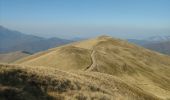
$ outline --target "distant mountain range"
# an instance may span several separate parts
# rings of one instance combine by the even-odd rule
[[[11,30],[6,28],[2,26],[0,26],[0,53],[6,53],[18,51],[26,51],[31,53],[35,53],[41,51],[47,50],[47,49],[51,48],[65,44],[73,42],[73,41],[84,40],[83,38],[74,38],[70,40],[58,38],[54,37],[55,38],[45,38],[32,35],[28,35],[20,32]],[[154,36],[149,38],[138,40],[140,39],[128,39],[129,42],[134,43],[138,45],[142,46],[151,50],[152,50],[165,54],[170,54],[170,36]]]
[[[142,46],[146,44],[151,43],[151,41],[144,40],[134,39],[127,39],[127,41],[138,45]]]
[[[170,36],[153,36],[155,37],[150,37],[146,39],[141,40],[135,39],[128,39],[129,42],[134,43],[138,45],[142,46],[148,49],[156,51],[161,53],[170,55]]]
[[[45,38],[32,35],[27,35],[20,32],[11,30],[6,28],[2,26],[0,26],[0,53],[4,53],[16,51],[27,51],[33,53],[49,49],[50,48],[65,44],[72,42],[74,41],[58,38],[48,38],[50,39]]]
[[[155,42],[161,42],[170,41],[170,36],[154,36],[150,37],[144,40]]]
[[[157,43],[153,43],[145,44],[144,47],[149,49],[152,50],[158,51],[158,52],[170,55],[170,40],[168,41],[166,41]]]

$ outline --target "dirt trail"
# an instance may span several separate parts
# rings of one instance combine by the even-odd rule
[[[95,60],[95,52],[97,51],[93,50],[92,49],[91,57],[91,61],[92,61],[91,65],[90,65],[84,70],[88,71],[93,70],[97,65],[96,61]]]

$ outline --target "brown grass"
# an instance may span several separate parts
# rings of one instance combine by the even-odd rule
[[[142,48],[133,44],[128,43],[125,41],[104,36],[93,39],[82,41],[59,47],[51,49],[47,51],[22,59],[16,62],[18,64],[36,66],[48,66],[48,68],[56,68],[67,72],[72,75],[74,72],[78,83],[85,80],[81,77],[89,78],[93,77],[90,73],[99,72],[99,76],[96,76],[93,78],[104,77],[100,75],[103,73],[108,74],[120,79],[127,83],[134,88],[138,88],[143,93],[156,96],[160,98],[165,99],[170,98],[170,61],[170,57],[159,53]],[[111,93],[114,91],[110,91],[110,86],[108,89],[99,87],[90,87],[91,91],[97,90],[104,91],[105,89]],[[79,79],[75,71],[76,71],[82,71]],[[112,94],[108,94],[107,98],[112,98]],[[122,98],[127,97],[124,94]],[[90,91],[82,91],[87,92],[86,95]],[[73,73],[68,72],[73,70]],[[88,77],[85,77],[87,72]],[[105,78],[101,81],[106,81]],[[111,85],[110,83],[106,85]],[[127,94],[128,96],[131,94]]]
[[[31,66],[11,65],[7,65],[1,64],[0,67],[0,99],[4,100],[12,98],[15,98],[12,100],[54,100],[52,99],[61,100],[65,99],[88,100],[112,100],[114,97],[117,100],[121,99],[125,100],[138,100],[136,99],[145,100],[157,100],[160,99],[135,87],[129,85],[118,79],[117,78],[110,75],[94,72],[89,72],[85,73],[80,71],[76,72],[66,72],[58,70],[55,68],[50,68],[39,66]]]

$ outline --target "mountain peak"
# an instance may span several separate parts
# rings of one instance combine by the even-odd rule
[[[100,35],[102,36],[98,36],[97,39],[111,39],[113,37],[105,35]]]

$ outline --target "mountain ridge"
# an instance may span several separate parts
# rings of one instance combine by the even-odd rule
[[[169,87],[170,79],[170,73],[169,75],[170,69],[170,56],[169,56],[152,51],[136,45],[135,44],[131,44],[126,41],[109,37],[107,36],[102,36],[96,38],[72,43],[58,47],[50,49],[47,51],[43,52],[27,57],[16,62],[16,64],[35,66],[46,66],[70,72],[71,71],[97,72],[107,74],[109,74],[121,79],[121,80],[141,89],[146,92],[156,96],[163,99],[170,98],[169,96],[170,92],[170,85]]]
[[[170,55],[170,40],[168,41],[161,42],[153,43],[149,43],[144,45],[144,47],[151,50],[155,50],[155,51],[169,55]]]
[[[50,48],[65,44],[72,42],[74,41],[64,39],[56,38],[51,38],[47,39],[45,38],[32,35],[23,34],[23,33],[16,31],[10,30],[2,26],[0,26],[0,53],[7,53],[15,51],[27,51],[33,53],[49,49]]]
[[[170,54],[170,45],[169,40],[170,42],[170,36],[161,36],[163,37],[159,36],[152,36],[154,37],[150,37],[146,39],[141,40],[135,39],[128,39],[126,40],[132,43],[134,43],[148,49],[153,50],[157,52],[162,53],[168,55]]]

